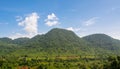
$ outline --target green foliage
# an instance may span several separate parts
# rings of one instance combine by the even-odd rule
[[[28,38],[20,38],[13,40],[12,40],[8,38],[0,38],[0,69],[14,69],[23,68],[42,69],[120,69],[120,56],[112,57],[114,55],[120,55],[120,41],[112,38],[111,37],[104,34],[97,34],[91,35],[81,38],[78,37],[74,32],[62,29],[54,28],[56,29],[53,29],[47,33],[42,35],[37,35],[34,37],[30,39]],[[109,55],[111,55],[111,57],[107,58]]]
[[[120,56],[111,56],[109,57],[108,58],[108,62],[105,66],[105,69],[120,69]]]
[[[104,34],[97,34],[91,35],[81,38],[78,37],[74,32],[70,31],[64,29],[54,28],[47,33],[42,35],[37,35],[34,37],[30,39],[28,38],[20,38],[13,40],[10,39],[6,37],[4,38],[0,38],[0,55],[13,55],[17,56],[26,55],[26,54],[30,56],[48,56],[67,56],[71,55],[75,56],[84,55],[94,55],[104,57],[106,57],[106,55],[115,54],[120,54],[120,41],[112,38],[111,37]]]
[[[99,51],[96,51],[102,53],[103,56],[103,53],[112,54],[120,54],[120,50],[119,52],[120,48],[120,41],[116,39],[114,39],[111,37],[107,35],[103,34],[95,34],[91,35],[83,37],[84,41],[85,39],[86,41],[91,43],[91,47],[93,47]]]
[[[95,57],[94,60],[91,60],[88,58],[83,59],[85,58],[78,59],[76,62],[76,59],[60,59],[59,61],[55,59],[47,59],[49,60],[37,58],[32,58],[26,55],[23,56],[16,57],[14,56],[5,56],[0,58],[0,69],[20,69],[18,68],[23,69],[120,69],[120,56],[111,57],[113,56],[111,56],[106,59],[97,59],[97,61]],[[86,59],[89,61],[84,60]]]

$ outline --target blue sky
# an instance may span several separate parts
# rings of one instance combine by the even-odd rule
[[[9,37],[15,39],[13,38],[26,37],[32,37],[38,34],[42,34],[48,32],[50,29],[55,28],[63,28],[65,29],[74,31],[77,35],[81,37],[84,36],[91,34],[98,33],[103,33],[111,36],[117,39],[120,39],[120,16],[120,0],[18,0],[1,0],[0,3],[0,37]]]

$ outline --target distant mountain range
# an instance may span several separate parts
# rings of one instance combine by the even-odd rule
[[[30,39],[31,38],[20,38],[13,40],[9,38],[0,38],[0,55],[11,55],[20,56],[24,55],[33,56],[60,56],[60,55],[64,56],[75,55],[77,56],[82,55],[96,55],[100,56],[109,55],[120,55],[120,40],[114,39],[111,37],[105,34],[94,34],[86,36],[82,38],[78,37],[74,32],[70,31],[64,29],[54,28],[47,33],[43,35],[37,35],[34,37]]]

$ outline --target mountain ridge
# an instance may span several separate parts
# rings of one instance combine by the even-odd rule
[[[112,37],[109,36],[105,34],[94,34],[86,36],[81,38],[76,35],[73,31],[66,30],[64,29],[55,28],[51,30],[45,34],[41,35],[37,35],[30,39],[28,38],[19,38],[14,40],[7,38],[0,38],[0,47],[1,47],[0,51],[2,52],[1,54],[5,53],[6,56],[6,52],[9,52],[10,54],[17,55],[23,55],[27,54],[33,56],[33,55],[35,56],[42,55],[40,56],[48,55],[52,55],[56,56],[61,55],[89,55],[87,54],[92,55],[99,55],[106,54],[104,55],[113,54],[118,54],[119,56],[120,52],[120,41],[112,38]],[[7,55],[9,55],[8,53]],[[14,48],[11,48],[12,47]]]

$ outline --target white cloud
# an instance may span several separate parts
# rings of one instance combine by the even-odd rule
[[[34,34],[24,34],[26,33],[22,34],[24,33],[20,34],[22,33],[18,33],[12,32],[14,33],[11,33],[15,35],[11,35],[8,37],[12,39],[21,38],[25,38],[23,37],[31,38],[35,36],[36,35]],[[40,33],[35,34],[37,35],[38,34],[41,34],[39,35],[46,33],[44,32]]]
[[[68,27],[67,29],[66,27],[67,30],[74,31],[76,32],[82,30],[79,28]]]
[[[92,18],[91,18],[83,22],[85,26],[90,26],[96,23],[96,22],[98,18],[99,17],[94,17]]]
[[[73,30],[78,31],[82,30],[80,29],[82,28],[76,28]]]
[[[39,17],[37,13],[35,12],[31,14],[30,14],[27,16],[26,16],[24,20],[19,22],[18,24],[19,26],[23,26],[25,31],[30,34],[37,34],[38,32],[38,28],[37,30],[38,25],[38,21]]]
[[[57,20],[59,20],[57,16],[53,13],[49,15],[48,15],[46,20],[45,18],[45,24],[48,26],[54,26],[59,24],[59,21]]]
[[[48,20],[58,20],[58,19],[54,13],[52,13],[52,14],[47,16]]]
[[[28,34],[15,33],[13,33],[15,34],[8,37],[14,39],[18,38],[29,37],[29,38],[34,37],[32,35]]]
[[[120,41],[120,32],[108,32],[110,33],[106,33],[106,34],[111,36],[112,37],[116,39],[119,39]]]
[[[23,28],[23,29],[22,33],[12,33],[15,35],[8,36],[13,39],[14,39],[22,37],[26,37],[30,38],[38,34],[39,34],[38,31],[38,19],[40,18],[38,14],[35,12],[32,13],[28,15],[24,18],[20,16],[15,17],[18,19],[16,19],[18,22],[18,26],[22,26]]]
[[[23,20],[23,17],[19,16],[16,16],[16,21],[20,21]]]
[[[65,29],[68,29],[66,30],[74,31],[73,27],[69,27]]]

